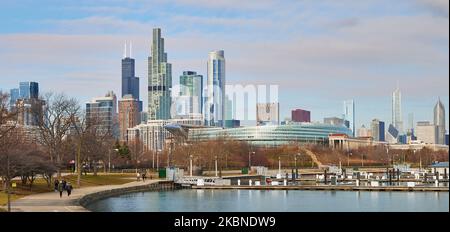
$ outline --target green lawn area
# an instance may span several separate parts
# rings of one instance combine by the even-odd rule
[[[127,183],[135,181],[135,177],[134,173],[132,174],[99,174],[95,177],[93,174],[89,174],[86,176],[82,175],[80,183],[82,187],[88,187],[106,185],[118,185]],[[22,185],[20,181],[16,181],[17,187],[12,189],[13,192],[11,196],[12,201],[28,195],[53,191],[53,184],[49,187],[44,179],[36,179],[31,189],[30,189],[29,185]],[[77,188],[77,175],[70,175],[62,177],[68,182],[71,182],[74,188]],[[2,190],[0,190],[0,206],[3,206],[7,204],[7,194]],[[3,186],[3,184],[0,180],[0,186]],[[0,211],[2,210],[0,207]]]
[[[81,187],[99,186],[106,185],[118,185],[128,183],[136,180],[134,174],[117,174],[99,175],[95,176],[91,174],[90,174],[86,176],[82,175],[80,181]],[[66,176],[62,178],[71,183],[75,189],[76,188],[78,187],[76,185],[77,181],[77,176],[75,175],[69,175],[71,176]]]

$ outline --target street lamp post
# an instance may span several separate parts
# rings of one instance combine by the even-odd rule
[[[350,157],[352,154],[351,152],[348,152],[347,163],[348,168],[350,165],[349,161]]]
[[[159,152],[158,154],[159,150],[156,150],[156,167],[158,171],[159,169]]]
[[[218,174],[218,169],[217,156],[215,156],[215,175],[217,178]]]
[[[193,156],[191,154],[190,157],[190,175],[192,178],[193,174],[193,169],[192,171],[193,167],[193,161],[192,160]]]
[[[298,155],[297,153],[294,157],[295,165],[295,169],[297,169],[297,155]]]
[[[362,167],[364,167],[364,155],[362,152],[361,157]]]
[[[280,176],[281,174],[281,158],[279,155],[278,159],[279,167],[279,172],[278,172]]]
[[[251,168],[251,155],[254,155],[255,153],[256,152],[253,151],[249,152],[249,158],[248,156],[249,162],[248,160],[249,165],[248,166],[250,170]]]
[[[7,208],[8,212],[11,212],[11,186],[10,169],[10,163],[8,151],[6,155],[7,163],[7,175],[6,179],[7,191]]]
[[[152,151],[152,168],[154,171],[155,167],[155,151]]]

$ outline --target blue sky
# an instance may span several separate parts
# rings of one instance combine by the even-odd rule
[[[133,41],[133,55],[136,60],[137,75],[141,78],[141,97],[146,101],[147,72],[146,60],[150,52],[151,29],[161,26],[169,61],[173,66],[173,78],[176,82],[183,70],[194,70],[206,76],[207,53],[212,50],[223,49],[227,60],[227,82],[249,84],[279,84],[282,118],[289,116],[290,108],[304,108],[312,111],[312,120],[320,121],[325,117],[342,115],[343,100],[354,98],[356,105],[357,126],[366,125],[375,117],[387,122],[391,122],[391,94],[398,80],[403,96],[403,113],[405,124],[408,120],[408,113],[413,112],[415,120],[432,120],[432,110],[439,96],[447,109],[447,125],[448,129],[449,88],[449,0],[365,0],[315,1],[309,0],[287,1],[261,0],[256,1],[224,0],[211,1],[207,0],[93,0],[63,1],[59,0],[21,1],[1,0],[0,19],[0,89],[7,90],[26,80],[38,81],[42,90],[64,92],[86,103],[92,97],[104,95],[110,89],[120,95],[120,62],[125,41]]]

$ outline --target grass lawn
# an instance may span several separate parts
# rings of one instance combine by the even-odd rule
[[[82,175],[80,183],[82,187],[88,187],[106,185],[118,185],[127,183],[135,181],[135,174],[100,174],[100,173],[96,176],[89,174],[86,176]],[[44,179],[39,178],[35,180],[35,181],[31,189],[29,185],[22,185],[20,181],[16,181],[17,187],[12,189],[11,199],[14,200],[21,198],[28,195],[53,191],[53,184],[49,187]],[[71,182],[72,186],[76,189],[77,178],[76,174],[62,177],[68,182]],[[7,204],[7,195],[4,190],[0,190],[0,206],[3,206]],[[3,186],[3,184],[0,180],[0,186]]]

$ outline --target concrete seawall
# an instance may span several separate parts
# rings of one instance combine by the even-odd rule
[[[90,212],[85,206],[86,206],[94,201],[103,199],[105,198],[129,193],[145,191],[150,191],[173,190],[176,186],[173,182],[162,180],[151,180],[144,182],[132,182],[121,185],[110,185],[90,187],[74,189],[70,198],[65,192],[61,198],[57,192],[50,192],[30,195],[12,202],[12,211],[15,212]]]
[[[88,194],[85,195],[78,200],[79,205],[85,208],[90,204],[96,201],[115,196],[132,193],[148,191],[153,191],[172,190],[176,189],[175,184],[171,181],[159,181],[144,185],[140,185],[120,188],[109,189]]]

